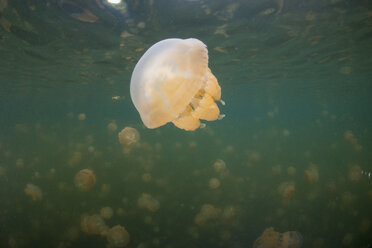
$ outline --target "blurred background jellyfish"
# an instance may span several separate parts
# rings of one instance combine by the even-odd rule
[[[100,216],[105,219],[109,219],[113,216],[114,212],[113,214],[113,209],[110,207],[104,207],[102,208],[101,208],[100,212]]]
[[[81,224],[81,228],[84,233],[94,235],[99,235],[97,234],[103,235],[107,232],[108,228],[105,223],[105,222],[101,216],[96,214],[94,215],[85,215],[82,217]]]
[[[195,216],[194,221],[196,225],[201,226],[205,225],[208,221],[217,219],[218,218],[221,216],[222,210],[213,206],[214,205],[208,204],[204,204],[201,208],[200,212]]]
[[[292,182],[282,182],[284,183],[280,184],[278,190],[279,190],[279,194],[285,199],[289,199],[292,198],[295,192],[295,184]]]
[[[305,179],[308,184],[312,184],[318,181],[319,179],[319,172],[317,166],[314,164],[310,163],[309,167],[306,169],[304,173]]]
[[[116,225],[108,230],[106,234],[106,237],[108,241],[110,247],[124,247],[128,245],[130,241],[130,236],[126,229],[120,225]]]
[[[349,170],[348,175],[348,179],[352,182],[359,182],[361,180],[362,176],[362,169],[357,165],[353,165]]]
[[[220,100],[221,94],[221,89],[216,78],[208,67],[208,51],[205,44],[199,40],[194,38],[186,39],[179,39],[173,38],[160,41],[149,48],[136,64],[131,79],[130,88],[131,98],[136,108],[140,114],[142,120],[146,127],[151,128],[156,128],[171,122],[179,128],[186,130],[196,130],[200,125],[200,119],[209,121],[213,121],[221,118],[219,109],[215,101]]]
[[[89,169],[82,169],[84,170],[80,170],[75,176],[74,181],[76,187],[81,191],[88,191],[95,185],[96,181],[96,177],[93,171]]]
[[[215,189],[219,188],[221,184],[219,180],[220,179],[215,178],[211,178],[209,181],[209,188],[214,189]]]
[[[160,205],[158,201],[149,194],[145,193],[141,193],[143,194],[138,198],[137,204],[138,203],[139,208],[146,209],[151,212],[155,212],[159,209]]]
[[[294,231],[290,231],[282,233],[276,232],[273,227],[272,227],[265,229],[261,236],[254,242],[253,248],[300,248],[302,245],[303,240],[302,235],[298,232]]]
[[[41,189],[37,186],[33,184],[27,184],[24,190],[25,194],[29,196],[34,201],[38,201],[42,200],[42,193]]]
[[[138,143],[140,139],[140,135],[138,131],[134,128],[130,127],[126,127],[121,131],[120,131],[118,135],[120,144],[125,148],[132,148]]]

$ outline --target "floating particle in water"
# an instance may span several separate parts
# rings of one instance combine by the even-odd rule
[[[96,177],[93,171],[89,169],[82,169],[84,170],[80,170],[75,176],[74,181],[76,187],[81,191],[86,192],[84,191],[89,191],[96,183]]]
[[[126,127],[121,131],[119,132],[118,136],[120,144],[125,148],[132,148],[138,143],[140,139],[140,135],[138,131],[134,128],[130,127]]]
[[[27,184],[24,190],[25,194],[29,196],[34,201],[38,201],[42,200],[43,196],[41,189],[37,186],[33,184]]]
[[[135,67],[132,76],[130,86],[130,91],[132,100],[136,108],[140,114],[142,120],[146,127],[151,128],[156,128],[171,122],[177,127],[186,130],[194,130],[200,127],[200,119],[210,121],[217,120],[220,114],[219,108],[215,102],[221,99],[221,89],[216,78],[208,67],[208,51],[205,44],[199,40],[193,38],[187,39],[177,39],[173,38],[160,41],[149,48],[141,58]]]

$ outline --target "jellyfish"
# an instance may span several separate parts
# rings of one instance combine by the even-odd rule
[[[261,236],[254,242],[253,248],[300,248],[302,245],[303,240],[302,235],[298,232],[294,231],[290,231],[282,233],[276,232],[273,227],[272,227],[265,229]]]
[[[215,189],[219,188],[221,184],[219,180],[220,179],[215,178],[211,178],[209,181],[209,186],[211,189]]]
[[[309,167],[306,169],[304,173],[306,182],[309,184],[312,184],[318,181],[319,179],[319,174],[317,166],[314,164],[310,163]]]
[[[292,182],[282,182],[284,183],[280,184],[279,189],[278,187],[279,193],[284,199],[288,199],[292,198],[295,192],[295,184]]]
[[[362,176],[362,171],[360,167],[361,166],[355,165],[353,166],[349,169],[348,178],[351,182],[359,182],[361,180]]]
[[[220,101],[223,105],[224,103],[221,99],[221,89],[216,78],[208,67],[208,51],[205,44],[199,40],[194,38],[184,39],[179,39],[173,38],[160,41],[149,48],[140,59],[135,67],[131,78],[130,87],[131,98],[145,126],[152,129],[162,126],[171,121],[178,128],[191,131],[196,129],[201,125],[199,120],[214,121],[223,117],[220,113],[219,109],[215,101]]]
[[[151,212],[155,212],[159,209],[160,205],[158,201],[149,194],[145,193],[142,193],[141,198],[140,196],[137,202],[139,207],[143,209],[146,209]]]
[[[116,225],[108,230],[106,234],[106,237],[108,241],[110,247],[124,247],[128,245],[130,240],[130,236],[126,229],[120,225]]]
[[[126,127],[121,131],[120,131],[118,135],[120,144],[125,148],[129,148],[129,149],[133,147],[138,143],[140,139],[140,135],[138,131],[134,128],[130,127]]]
[[[105,219],[110,219],[113,215],[113,209],[110,207],[104,207],[102,208],[101,208],[100,212],[100,216]]]
[[[89,169],[82,169],[84,170],[80,170],[75,176],[74,181],[76,187],[81,191],[88,191],[95,185],[96,181],[96,177],[93,171]]]
[[[33,184],[27,184],[24,190],[25,194],[29,196],[30,196],[33,201],[38,201],[42,200],[42,193],[41,189],[37,186]]]
[[[84,233],[91,234],[99,234],[103,235],[108,229],[103,219],[100,215],[94,214],[96,215],[85,215],[82,217],[81,224],[81,228]]]
[[[214,205],[208,204],[204,204],[201,208],[200,212],[195,216],[194,221],[196,225],[201,226],[205,225],[208,221],[213,220],[215,220],[221,216],[222,210],[213,206]]]
[[[226,164],[222,159],[218,159],[214,162],[213,167],[216,172],[223,172],[226,168]]]

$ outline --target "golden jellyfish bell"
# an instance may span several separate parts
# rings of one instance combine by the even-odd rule
[[[134,128],[130,127],[126,127],[120,131],[118,135],[119,141],[122,146],[129,149],[133,147],[138,143],[140,139],[140,135],[138,131]]]
[[[299,248],[302,246],[302,242],[303,240],[302,235],[298,232],[294,231],[290,231],[282,233],[275,231],[273,227],[272,227],[265,229],[261,236],[254,242],[253,248]]]
[[[108,228],[105,223],[105,222],[102,217],[96,214],[94,215],[84,215],[81,220],[81,228],[84,233],[91,234],[102,234],[102,235],[106,232]]]
[[[96,177],[93,171],[89,169],[82,169],[84,170],[80,170],[75,176],[74,181],[76,187],[81,191],[88,191],[95,185],[96,181]]]
[[[220,113],[219,109],[215,101],[220,100],[221,94],[221,89],[216,78],[208,67],[208,51],[206,45],[198,39],[191,38],[187,39],[179,39],[173,38],[160,41],[149,48],[135,66],[131,79],[130,88],[131,98],[136,108],[140,114],[142,120],[146,127],[151,128],[156,128],[171,122],[179,128],[186,130],[196,130],[200,125],[200,119],[209,121],[213,121],[219,119]]]
[[[42,200],[43,197],[41,189],[37,186],[33,184],[27,184],[24,190],[25,194],[29,196],[34,201],[38,201]]]
[[[120,225],[116,225],[108,230],[106,236],[110,246],[113,247],[124,247],[128,245],[130,241],[130,236],[126,229]]]
[[[281,247],[286,248],[299,248],[302,246],[303,240],[302,234],[296,231],[288,231],[281,234]]]

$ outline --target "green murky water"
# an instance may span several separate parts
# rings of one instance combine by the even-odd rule
[[[257,247],[286,247],[286,231],[295,231],[303,247],[372,247],[372,180],[368,173],[372,171],[372,6],[370,1],[325,0],[321,1],[281,0],[264,1],[186,0],[128,0],[115,6],[103,0],[91,1],[56,0],[44,1],[20,1],[0,0],[0,247],[118,247],[125,244],[120,232],[124,227],[130,237],[128,247],[252,247],[256,239],[271,226],[278,232],[273,234],[274,246],[268,246],[269,237],[262,236]],[[209,66],[219,81],[226,106],[218,105],[226,116],[223,120],[208,122],[205,128],[188,133],[169,124],[157,129],[146,129],[130,99],[129,86],[132,69],[146,49],[159,40],[173,38],[200,38],[209,48]],[[142,137],[133,149],[123,149],[117,135],[126,126],[136,128]],[[90,169],[95,176],[90,190],[80,191],[74,182],[76,173],[84,169]],[[118,236],[113,236],[113,230],[118,230]]]

